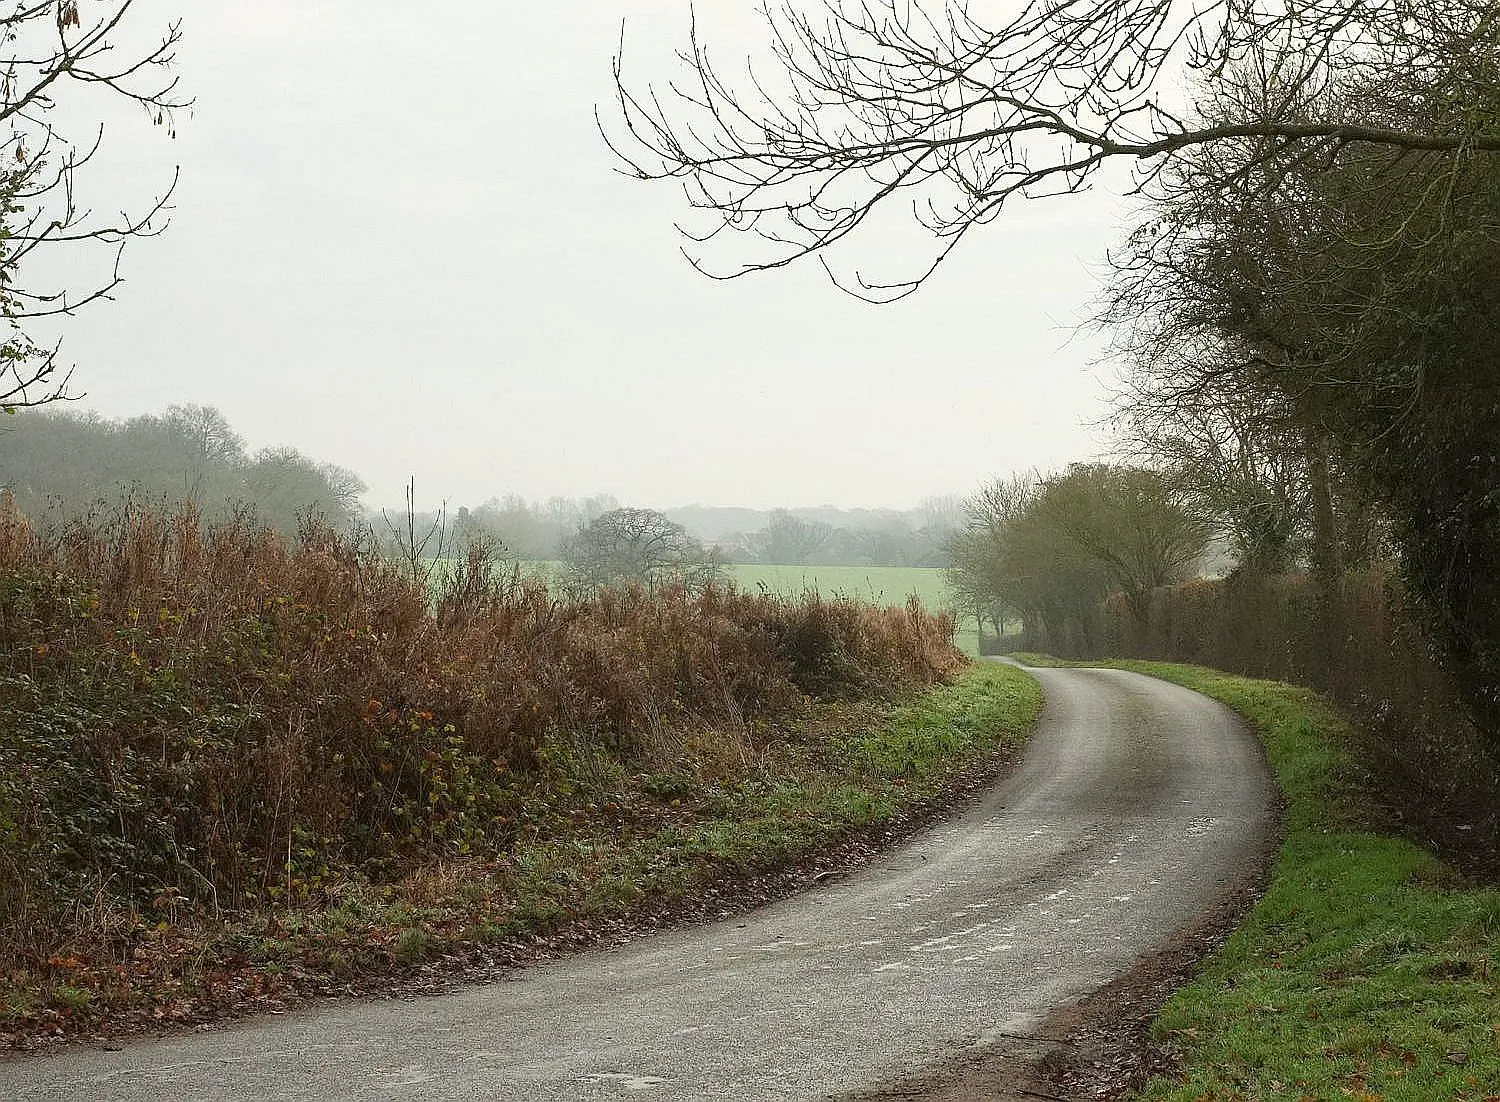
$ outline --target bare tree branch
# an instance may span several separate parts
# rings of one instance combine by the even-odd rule
[[[0,409],[39,405],[69,397],[70,371],[61,371],[57,347],[39,348],[24,333],[27,321],[70,314],[111,296],[122,281],[120,259],[129,240],[156,235],[165,229],[177,173],[143,211],[105,216],[77,203],[77,174],[93,160],[103,140],[103,125],[94,126],[86,142],[78,144],[53,118],[77,119],[89,109],[83,97],[100,93],[139,106],[151,124],[175,135],[175,117],[191,103],[179,94],[174,67],[181,22],[170,23],[156,43],[120,54],[122,36],[131,30],[136,0],[118,0],[84,5],[77,0],[0,0],[0,166],[0,264],[0,311],[10,332],[0,351]],[[76,250],[108,249],[107,275],[85,285],[37,286],[28,278],[30,260],[63,247]]]
[[[1398,126],[1375,105],[1342,102],[1338,110],[1309,117],[1299,113],[1332,75],[1376,72],[1385,64],[1420,66],[1454,40],[1493,37],[1494,11],[1477,0],[1312,0],[1294,5],[1266,0],[1209,0],[1191,6],[1166,0],[1030,0],[1008,19],[992,24],[959,0],[825,0],[808,11],[790,2],[763,7],[771,64],[751,62],[735,80],[712,58],[694,16],[678,76],[661,84],[626,80],[624,34],[614,62],[616,100],[600,131],[626,173],[642,180],[676,180],[703,225],[682,225],[689,262],[713,278],[731,278],[816,257],[839,286],[873,302],[900,298],[919,287],[973,228],[996,218],[1009,200],[1068,194],[1086,189],[1106,162],[1130,161],[1141,189],[1188,151],[1225,144],[1258,143],[1268,159],[1292,151],[1315,161],[1352,144],[1449,154],[1500,151],[1500,133],[1486,117],[1458,130]],[[1213,78],[1262,54],[1277,57],[1280,97],[1257,116],[1206,126],[1183,121],[1201,115],[1191,104],[1174,105],[1170,81],[1187,71]],[[912,273],[884,279],[845,269],[835,256],[899,198],[934,242],[933,255]],[[725,232],[761,243],[746,256],[724,259],[715,248]]]

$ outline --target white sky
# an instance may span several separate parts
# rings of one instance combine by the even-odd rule
[[[107,134],[109,160],[83,182],[94,205],[117,208],[183,170],[169,233],[129,249],[119,298],[69,322],[64,350],[89,407],[119,417],[187,401],[218,406],[254,447],[285,443],[355,470],[370,484],[370,504],[399,503],[407,476],[416,476],[420,502],[474,503],[511,490],[530,497],[608,492],[631,504],[911,506],[923,495],[966,491],[991,476],[1085,458],[1098,452],[1104,381],[1089,365],[1097,344],[1074,335],[1105,252],[1121,235],[1121,201],[1099,193],[1018,207],[973,238],[915,298],[874,308],[844,296],[811,266],[715,284],[682,261],[672,221],[685,207],[670,185],[645,185],[617,176],[593,125],[593,104],[610,99],[610,61],[624,13],[637,76],[666,75],[652,62],[686,36],[686,0],[517,4],[464,0],[422,7],[388,0],[257,0],[252,4],[195,4],[186,13],[180,72],[197,105],[173,142],[126,114]],[[722,57],[757,43],[746,0],[727,19]],[[136,22],[154,31],[183,1],[144,0]]]

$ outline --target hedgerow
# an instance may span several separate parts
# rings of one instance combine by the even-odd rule
[[[482,546],[433,589],[375,552],[367,540],[312,523],[289,540],[243,516],[207,525],[192,511],[131,510],[117,521],[40,534],[10,507],[0,510],[0,930],[0,967],[19,971],[66,959],[125,962],[146,932],[191,916],[221,917],[260,909],[326,905],[352,884],[388,884],[445,861],[510,853],[571,799],[559,754],[651,777],[729,762],[742,770],[789,734],[814,700],[892,697],[941,681],[963,661],[950,646],[952,623],[916,608],[880,609],[809,595],[795,602],[729,590],[617,589],[577,602],[499,565]]]

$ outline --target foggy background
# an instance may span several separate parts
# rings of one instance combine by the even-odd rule
[[[141,204],[183,169],[169,232],[129,248],[117,301],[93,307],[61,328],[83,408],[120,418],[186,402],[217,406],[252,448],[282,444],[353,470],[368,483],[367,505],[399,504],[409,475],[426,501],[477,502],[510,492],[534,499],[602,493],[636,504],[909,506],[1017,468],[1057,466],[1098,452],[1104,388],[1094,339],[1074,333],[1126,208],[1107,193],[1018,206],[970,239],[917,297],[879,308],[845,297],[812,266],[715,284],[683,261],[672,221],[687,211],[672,187],[638,184],[617,174],[592,117],[613,95],[610,65],[625,14],[627,75],[638,82],[669,77],[670,50],[686,42],[688,6],[676,0],[493,6],[470,0],[420,12],[388,2],[257,3],[191,8],[179,61],[184,90],[197,99],[173,140],[132,112],[113,112],[100,159],[80,176],[83,202],[106,208]],[[724,60],[762,48],[748,3],[720,10],[705,31]],[[895,234],[864,261],[878,274],[907,274],[920,255]],[[154,0],[133,16],[137,33],[156,33],[181,7]]]

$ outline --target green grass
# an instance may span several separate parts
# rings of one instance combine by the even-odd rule
[[[1204,966],[1197,980],[1168,1001],[1154,1027],[1180,1053],[1181,1075],[1153,1080],[1138,1098],[1182,1102],[1261,1099],[1480,1100],[1500,1098],[1500,891],[1460,888],[1450,871],[1421,848],[1378,832],[1344,719],[1311,691],[1184,666],[1126,662],[1112,664],[1171,680],[1220,700],[1247,717],[1261,736],[1286,799],[1285,837],[1266,893],[1239,930]]]
[[[863,772],[884,782],[910,782],[927,786],[958,763],[1001,744],[1014,746],[1033,725],[1042,705],[1042,693],[1037,681],[1012,667],[986,663],[976,665],[964,679],[950,687],[934,691],[895,713],[886,724],[852,742],[852,760]]]
[[[825,595],[840,594],[877,604],[895,605],[903,603],[908,595],[915,593],[928,607],[948,607],[950,597],[944,570],[940,568],[822,566],[747,564],[730,564],[729,571],[736,582],[747,590],[762,587],[779,595],[794,596],[811,589]]]
[[[1016,651],[1008,656],[1031,667],[1046,668],[1074,668],[1102,664],[1108,665],[1113,663],[1093,663],[1074,660],[1061,659],[1051,655],[1033,652]]]
[[[551,900],[551,915],[610,914],[643,898],[671,899],[730,870],[740,873],[763,871],[810,856],[858,830],[879,825],[939,795],[946,785],[974,770],[999,750],[1019,748],[1030,734],[1043,703],[1039,684],[1022,670],[987,663],[973,665],[955,684],[935,689],[866,723],[848,715],[831,726],[846,732],[810,746],[795,766],[764,772],[728,787],[706,788],[674,775],[642,779],[642,783],[679,804],[685,814],[651,834],[627,840],[602,835],[584,849],[542,841],[518,863],[519,877],[511,889],[532,901]],[[531,920],[523,919],[512,933],[524,933]]]

